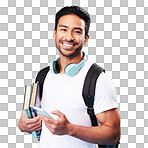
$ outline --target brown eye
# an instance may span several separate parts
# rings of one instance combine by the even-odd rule
[[[75,33],[80,34],[82,33],[79,31],[74,31]]]
[[[60,31],[66,31],[66,29],[60,29]]]

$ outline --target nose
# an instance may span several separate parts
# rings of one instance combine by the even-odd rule
[[[74,40],[73,34],[70,30],[69,32],[68,30],[67,35],[66,37],[68,41]]]

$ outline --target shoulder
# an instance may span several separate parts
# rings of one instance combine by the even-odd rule
[[[87,60],[85,65],[90,68],[93,64],[94,64],[103,69],[104,69],[102,66],[96,63],[89,60]]]
[[[96,90],[97,89],[99,93],[100,91],[102,95],[103,94],[106,96],[112,96],[110,95],[116,96],[116,92],[113,81],[111,79],[106,73],[102,72],[97,80],[96,86]]]
[[[112,85],[113,87],[113,81],[112,80],[107,73],[102,72],[99,77],[97,81],[98,84],[101,85]]]
[[[105,69],[96,63],[89,61],[87,61],[85,65],[86,65],[87,69],[87,75],[91,75],[89,77],[91,76],[92,77],[96,76],[97,77],[103,72],[105,72]]]

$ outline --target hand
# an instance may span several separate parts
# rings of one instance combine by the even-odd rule
[[[28,133],[39,130],[43,127],[42,126],[40,116],[34,117],[36,118],[32,118],[30,119],[26,118],[24,111],[22,111],[21,117],[19,122],[18,125],[19,129],[23,132],[28,132]]]
[[[70,127],[71,123],[69,122],[64,114],[57,110],[58,111],[54,111],[51,113],[59,116],[59,118],[57,120],[49,118],[43,115],[41,115],[41,119],[45,124],[48,129],[49,129],[52,134],[61,135],[69,134],[70,130]]]

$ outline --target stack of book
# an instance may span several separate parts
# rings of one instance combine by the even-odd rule
[[[24,112],[26,117],[30,119],[31,118],[33,118],[37,116],[38,115],[36,111],[32,108],[35,107],[39,107],[40,109],[41,105],[40,97],[39,88],[39,83],[37,82],[38,83],[34,83],[31,85],[26,85],[25,87],[24,102],[23,106]],[[40,139],[41,130],[38,131],[36,131],[32,132],[33,137],[38,138],[39,141]]]

